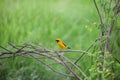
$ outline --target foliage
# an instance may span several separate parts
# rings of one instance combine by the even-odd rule
[[[120,47],[120,46],[115,46],[115,44],[119,44],[118,41],[120,36],[118,31],[119,27],[118,25],[120,25],[120,24],[116,22],[120,19],[119,11],[120,9],[120,1],[118,0],[115,1],[111,0],[102,1],[100,0],[98,7],[96,4],[96,6],[100,19],[100,23],[101,21],[99,28],[100,26],[100,48],[99,48],[97,56],[99,56],[96,59],[95,64],[91,67],[90,71],[94,72],[94,75],[92,75],[95,79],[98,75],[99,79],[100,80],[110,80],[114,79],[117,80],[120,78],[115,75],[120,75],[120,74],[115,72],[117,72],[117,68],[116,70],[115,67],[119,67],[115,65],[119,63],[119,60],[117,56],[116,56],[114,56],[120,52],[118,52]],[[96,1],[94,0],[95,5],[96,3]],[[116,33],[118,34],[116,37]],[[96,54],[96,51],[95,52]],[[117,60],[116,58],[117,57]],[[116,61],[118,62],[115,62]]]
[[[96,10],[94,3],[95,0],[91,1],[91,0],[84,1],[86,0],[74,0],[76,1],[68,0],[23,0],[25,1],[17,0],[4,0],[0,1],[0,45],[8,48],[11,49],[6,43],[11,42],[17,45],[25,43],[33,43],[38,44],[48,49],[58,50],[57,49],[59,48],[56,46],[55,39],[58,38],[62,38],[67,44],[71,46],[73,50],[87,50],[93,54],[94,55],[85,55],[80,58],[77,63],[79,66],[87,76],[89,80],[97,80],[95,79],[104,80],[114,79],[118,80],[120,79],[119,74],[120,76],[120,64],[118,61],[120,60],[119,56],[120,42],[120,22],[120,13],[119,13],[115,15],[116,7],[117,3],[119,6],[120,4],[119,0],[96,0],[96,1],[102,20],[99,21],[99,17]],[[40,63],[37,62],[32,59],[27,59],[19,57],[18,57],[14,59],[13,58],[9,59],[0,60],[0,80],[28,80],[41,80],[39,79],[46,80],[72,80],[72,78],[69,78],[62,75],[59,75],[53,72],[44,66]],[[63,54],[70,59],[74,62],[77,59],[82,55],[82,53],[78,53],[70,52],[71,53],[67,53]],[[53,67],[58,68],[62,71],[64,70],[59,66],[55,66]],[[113,32],[109,34],[112,24],[113,26],[112,31]],[[89,48],[92,44],[92,46],[89,50]],[[4,50],[0,49],[0,52]],[[83,79],[84,77],[80,75]],[[48,61],[46,62],[51,62],[52,61]],[[42,59],[44,60],[46,61],[46,59]]]

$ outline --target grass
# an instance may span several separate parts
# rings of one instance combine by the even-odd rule
[[[76,1],[68,0],[27,0],[23,1],[19,0],[2,0],[4,1],[0,1],[0,30],[0,45],[7,47],[7,42],[11,42],[15,44],[32,43],[35,43],[40,44],[49,49],[58,49],[58,47],[55,42],[55,38],[60,38],[69,45],[73,49],[78,50],[76,49],[86,50],[91,43],[98,37],[99,33],[98,28],[95,26],[98,25],[98,21],[99,19],[94,6],[93,2],[89,0],[88,1],[80,0],[74,0]],[[24,80],[28,79],[33,80],[62,80],[67,80],[67,78],[59,75],[51,71],[46,68],[41,64],[31,59],[16,58],[14,61],[12,59],[2,60],[5,62],[0,61],[0,66],[5,69],[1,69],[1,72],[5,70],[5,73],[2,74],[4,75],[3,79],[10,80],[17,80],[21,79]],[[84,56],[79,64],[86,74],[89,76],[88,70],[91,65],[90,61],[89,63],[90,57],[88,56]],[[65,56],[76,59],[80,54],[78,53],[66,53]],[[48,79],[47,75],[48,76],[50,77]]]

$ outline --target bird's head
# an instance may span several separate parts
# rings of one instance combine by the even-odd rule
[[[56,43],[57,42],[61,41],[61,39],[56,39]]]

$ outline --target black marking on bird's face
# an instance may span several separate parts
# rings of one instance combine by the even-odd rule
[[[56,40],[56,42],[59,42],[59,40]]]

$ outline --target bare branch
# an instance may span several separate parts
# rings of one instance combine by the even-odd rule
[[[77,74],[79,73],[83,74],[81,75],[84,76],[85,78],[87,77],[83,72],[78,66],[73,63],[75,62],[73,62],[69,59],[61,54],[61,53],[66,52],[80,52],[85,54],[89,54],[88,55],[92,53],[86,51],[80,50],[49,50],[44,48],[40,49],[37,48],[40,46],[34,46],[30,44],[29,46],[29,44],[21,46],[15,46],[14,44],[10,43],[9,42],[9,46],[13,46],[12,47],[11,51],[8,51],[5,47],[4,50],[6,51],[0,52],[0,59],[4,59],[13,58],[18,56],[22,57],[27,58],[29,57],[34,59],[38,61],[39,62],[40,62],[47,67],[53,71],[59,74],[61,74],[67,76],[77,78],[75,79],[81,80],[81,77]],[[58,71],[53,68],[51,64],[50,66],[50,63],[43,62],[41,58],[39,57],[43,57],[42,58],[51,60],[54,64],[55,62],[57,66],[58,63],[61,67],[62,66],[68,71],[72,73],[72,75],[68,73]],[[67,64],[71,64],[70,65],[74,66],[74,69],[70,66]],[[73,70],[76,69],[77,71],[77,73]],[[37,57],[36,57],[33,55],[37,55]],[[1,48],[3,49],[2,45]],[[3,55],[8,55],[6,56]],[[40,58],[37,58],[38,57]]]
[[[1,46],[0,47],[1,48],[9,52],[11,51]]]
[[[102,17],[100,13],[99,9],[97,5],[96,0],[93,0],[98,13],[100,20],[101,24],[103,24]]]
[[[56,52],[56,53],[61,61],[63,62],[67,70],[69,70],[75,77],[76,78],[79,80],[82,80],[76,73],[72,71],[72,70],[64,61],[62,57],[59,53],[60,52]]]
[[[69,77],[67,76],[72,77],[73,77],[75,76],[71,75],[60,72],[57,71],[49,65],[37,58],[29,54],[29,56],[41,63],[46,66],[54,72],[56,72],[56,73]]]
[[[97,38],[88,48],[86,51],[87,52],[93,47],[98,40],[100,40],[100,38]],[[74,62],[74,64],[78,64],[76,63],[86,54],[82,53],[78,59]]]

